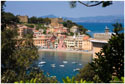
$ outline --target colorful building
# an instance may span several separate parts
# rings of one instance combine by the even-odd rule
[[[18,32],[19,36],[17,37],[22,38],[26,35],[29,34],[33,34],[34,28],[30,28],[24,25],[17,25],[18,29]]]

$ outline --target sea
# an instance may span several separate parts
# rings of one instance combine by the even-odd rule
[[[36,64],[44,73],[47,77],[57,77],[55,78],[59,81],[57,82],[63,83],[62,79],[67,77],[67,76],[71,78],[74,76],[75,76],[79,73],[79,69],[83,68],[85,66],[92,61],[92,54],[90,53],[84,53],[70,52],[54,51],[39,51],[39,59],[34,63],[36,67]],[[42,65],[41,62],[44,62]]]
[[[86,32],[92,37],[93,37],[93,34],[96,33],[104,33],[105,29],[105,27],[108,27],[111,33],[112,31],[113,33],[114,26],[113,28],[113,24],[116,24],[114,23],[89,23],[79,22],[75,22],[80,25],[81,25],[85,28],[89,30],[90,30],[90,32]],[[124,29],[124,23],[121,23],[123,27]]]

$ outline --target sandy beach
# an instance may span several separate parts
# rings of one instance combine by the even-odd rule
[[[63,50],[51,49],[38,49],[38,51],[53,51],[62,52],[66,52],[77,53],[81,53],[92,54],[94,52],[90,51],[86,52],[87,51],[82,51],[70,50]]]

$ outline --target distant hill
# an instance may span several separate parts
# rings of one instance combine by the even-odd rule
[[[64,17],[61,18],[68,20],[72,20],[74,22],[81,22],[92,23],[90,22],[94,23],[92,22],[97,23],[113,23],[118,22],[123,23],[124,21],[124,16],[118,15],[120,16],[102,16],[88,17],[82,17],[78,18]],[[40,16],[43,18],[47,18],[45,17],[52,18],[58,18],[58,16],[52,15],[47,15],[45,16]]]
[[[40,16],[43,18],[57,18],[57,16],[53,15],[48,15],[44,16]]]

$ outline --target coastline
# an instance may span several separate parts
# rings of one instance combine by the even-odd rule
[[[83,53],[88,54],[92,54],[92,51],[87,51],[89,52],[84,51],[80,51],[72,50],[63,50],[51,49],[38,49],[38,52],[43,51],[52,51],[61,52],[65,52],[78,53]]]

